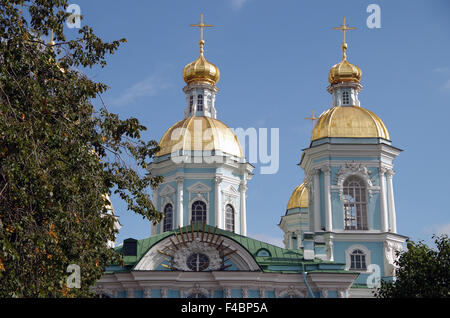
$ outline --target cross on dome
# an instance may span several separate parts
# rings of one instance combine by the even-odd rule
[[[332,28],[335,30],[339,30],[343,32],[343,44],[342,42],[343,57],[344,61],[346,58],[346,52],[347,48],[346,37],[346,32],[351,30],[355,30],[357,28],[353,27],[350,27],[346,25],[346,20],[344,15],[343,19],[343,23],[340,27],[336,27]]]
[[[203,39],[203,29],[206,27],[214,27],[214,25],[204,24],[203,19],[203,14],[201,14],[201,19],[200,24],[192,24],[189,26],[195,27],[199,27],[200,29],[200,35],[201,35],[199,43],[200,45],[200,53],[203,54],[203,47],[205,42]]]

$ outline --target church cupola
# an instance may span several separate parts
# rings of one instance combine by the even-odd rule
[[[192,116],[203,116],[216,118],[216,111],[214,106],[215,102],[215,97],[218,91],[216,85],[220,78],[220,73],[218,67],[205,59],[204,52],[203,27],[211,27],[214,25],[203,24],[203,15],[202,13],[200,24],[194,24],[190,26],[200,27],[201,33],[201,38],[199,42],[200,48],[200,56],[194,61],[186,65],[183,71],[183,78],[187,85],[183,89],[186,95],[187,106],[185,110],[185,118]]]
[[[343,25],[334,29],[343,31],[343,42],[341,46],[343,54],[341,62],[333,66],[330,70],[328,79],[330,84],[327,91],[333,96],[332,105],[333,107],[338,106],[360,106],[360,103],[358,99],[358,94],[362,87],[360,83],[361,75],[362,73],[359,67],[347,61],[347,55],[346,53],[348,46],[346,42],[345,32],[355,29],[346,25],[344,16]]]

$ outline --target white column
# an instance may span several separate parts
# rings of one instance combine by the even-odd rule
[[[326,231],[332,231],[332,221],[331,200],[330,181],[331,169],[328,167],[325,167],[321,168],[322,171],[325,175],[324,189],[325,195],[325,219]]]
[[[386,193],[385,180],[384,175],[385,177],[386,168],[382,167],[379,168],[380,192],[380,203],[381,225],[381,231],[383,232],[387,232],[388,230],[388,219]]]
[[[314,228],[315,232],[321,231],[321,221],[320,200],[320,180],[319,176],[320,172],[320,169],[315,169],[314,174],[314,185],[313,183],[314,199]]]
[[[183,217],[184,217],[183,208],[183,191],[184,177],[176,177],[178,188],[177,194],[178,208],[178,226],[182,227],[184,226],[184,222]]]
[[[222,229],[226,229],[224,228],[223,219],[223,214],[222,212],[221,201],[220,184],[223,180],[223,178],[219,176],[216,176],[214,180],[215,182],[215,224],[218,228]]]
[[[159,188],[158,188],[153,191],[153,203],[156,210],[158,210],[158,193]],[[152,223],[151,228],[151,235],[156,235],[157,233],[157,227],[156,223],[154,226]]]
[[[387,189],[389,206],[390,222],[389,222],[391,226],[391,230],[393,233],[397,233],[396,222],[396,216],[395,205],[393,189],[393,183],[392,178],[395,173],[392,169],[390,169],[386,172],[387,180]]]
[[[246,181],[241,181],[240,188],[240,221],[241,229],[240,234],[244,236],[246,236],[247,231],[246,226],[246,189],[247,191]]]

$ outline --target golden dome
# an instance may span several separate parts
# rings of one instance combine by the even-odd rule
[[[305,183],[303,183],[296,187],[291,195],[291,196],[288,203],[287,209],[300,208],[308,208],[308,191],[305,185]]]
[[[156,156],[160,156],[172,153],[179,150],[194,151],[206,151],[219,150],[227,154],[238,157],[243,157],[242,148],[234,132],[224,123],[216,119],[209,117],[192,116],[178,122],[168,129],[159,142],[160,150]]]
[[[379,117],[367,109],[357,106],[337,106],[323,112],[320,116],[313,130],[312,141],[327,137],[367,138],[382,138],[390,141],[389,133],[385,125]]]
[[[330,84],[335,84],[343,82],[348,82],[350,81],[359,83],[362,75],[361,69],[357,66],[348,62],[345,58],[339,63],[332,67],[329,73],[329,77],[328,79]]]
[[[194,82],[205,83],[209,84],[214,85],[218,82],[220,78],[220,74],[219,70],[217,66],[207,61],[202,52],[199,57],[194,61],[186,65],[183,71],[183,75],[184,81],[188,84]]]

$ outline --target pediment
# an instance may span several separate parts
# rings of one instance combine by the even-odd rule
[[[191,193],[209,193],[211,190],[211,188],[200,182],[198,182],[187,188],[187,190]]]
[[[160,196],[168,196],[176,192],[174,188],[171,186],[170,185],[166,185],[160,192]]]

